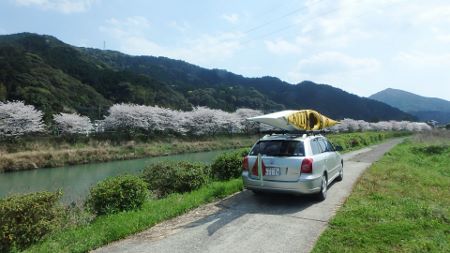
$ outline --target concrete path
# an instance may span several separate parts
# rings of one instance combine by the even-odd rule
[[[160,253],[197,252],[309,252],[320,235],[327,226],[328,222],[352,191],[353,186],[367,167],[382,157],[382,155],[404,139],[392,139],[382,144],[360,150],[343,155],[344,159],[344,180],[331,184],[326,201],[318,202],[309,196],[297,196],[270,194],[256,195],[249,191],[243,191],[220,201],[203,206],[181,216],[157,225],[146,231],[98,249],[93,252],[156,252]]]

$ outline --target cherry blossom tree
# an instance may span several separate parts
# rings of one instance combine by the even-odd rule
[[[59,132],[63,134],[84,134],[88,135],[94,128],[90,120],[87,116],[82,116],[76,113],[68,114],[70,113],[59,113],[61,114],[53,115],[53,119]]]
[[[6,137],[15,136],[21,136],[21,135],[39,132],[44,132],[44,125],[42,120],[43,116],[42,112],[36,109],[31,105],[26,105],[21,101],[13,101],[11,102],[5,102],[7,103],[0,102],[0,136]]]
[[[340,124],[334,126],[328,129],[335,132],[358,131],[369,131],[373,130],[378,131],[392,131],[390,130],[399,131],[421,131],[432,130],[426,123],[417,122],[401,121],[382,121],[374,123],[370,123],[362,120],[355,120],[346,118],[346,119],[340,121]]]
[[[260,125],[258,122],[250,121],[249,122],[248,118],[258,116],[263,114],[260,110],[256,110],[245,108],[239,108],[241,109],[237,109],[234,113],[237,117],[239,120],[238,124],[239,124],[238,128],[240,129],[240,132],[249,133],[253,133],[259,130]]]
[[[152,125],[152,111],[145,106],[132,104],[127,104],[123,103],[121,104],[116,104],[110,107],[108,111],[108,115],[101,121],[97,121],[101,129],[108,130],[116,130],[133,131],[138,129],[145,130],[149,130]]]
[[[228,117],[228,113],[221,110],[206,108],[208,107],[196,107],[193,111],[187,112],[185,117],[184,126],[187,130],[187,132],[193,135],[214,135],[220,132],[225,132],[230,126],[230,117]]]
[[[191,111],[181,111],[155,106],[148,106],[122,103],[111,106],[106,117],[102,121],[96,121],[97,131],[110,130],[115,130],[130,131],[141,130],[151,132],[158,132],[197,135],[214,135],[218,133],[229,133],[248,132],[257,125],[246,120],[249,117],[255,116],[263,114],[259,111],[250,109],[240,109],[233,113],[226,112],[221,110],[204,107],[199,107],[195,108]]]

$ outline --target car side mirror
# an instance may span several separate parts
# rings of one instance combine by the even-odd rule
[[[335,148],[336,151],[343,151],[343,147],[340,145],[336,145]]]

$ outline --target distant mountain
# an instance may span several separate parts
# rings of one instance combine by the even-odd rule
[[[315,109],[335,119],[351,118],[371,121],[413,119],[411,115],[378,101],[357,96],[331,86],[305,81],[295,85],[290,84],[273,77],[247,78],[224,70],[203,68],[181,61],[163,57],[143,56],[132,56],[117,52],[71,46],[51,36],[28,33],[0,36],[0,101],[9,100],[24,100],[44,111],[48,120],[53,113],[65,111],[76,111],[94,118],[99,118],[111,104],[123,102],[161,106],[185,110],[189,110],[194,106],[204,106],[231,111],[241,107],[259,109],[267,112],[285,109],[295,109],[310,108]]]
[[[450,123],[450,101],[438,98],[434,98],[421,96],[416,94],[401,90],[389,88],[384,90],[370,96],[368,97],[385,103],[416,116],[419,119],[425,121],[431,120],[435,120],[441,123]]]

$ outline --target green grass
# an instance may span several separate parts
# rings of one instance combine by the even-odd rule
[[[331,221],[328,228],[319,239],[313,251],[314,253],[323,252],[450,252],[450,140],[447,136],[446,142],[432,143],[420,142],[428,138],[414,138],[397,146],[389,152],[378,162],[369,168],[361,178],[348,200]]]
[[[152,226],[164,220],[177,216],[201,205],[242,190],[243,186],[241,178],[225,182],[214,182],[195,191],[183,194],[173,194],[164,199],[147,201],[142,208],[138,210],[103,216],[100,216],[90,224],[72,228],[53,234],[40,243],[33,246],[24,252],[85,252],[99,247],[113,241],[121,239],[129,235],[139,232]]]
[[[392,131],[384,132],[375,132],[370,131],[366,132],[344,133],[334,134],[330,134],[326,136],[333,144],[342,146],[345,152],[356,150],[367,146],[379,143],[387,139],[391,138],[404,136],[412,134],[409,132],[396,132]]]

